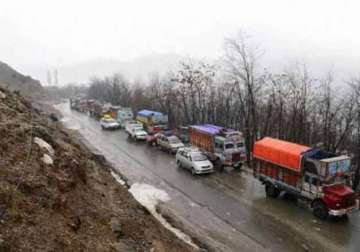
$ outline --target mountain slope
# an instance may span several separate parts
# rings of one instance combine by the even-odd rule
[[[16,91],[20,92],[23,96],[30,96],[37,99],[40,98],[44,98],[46,94],[39,81],[35,80],[29,76],[25,76],[15,70],[5,63],[0,61],[0,86],[8,89],[12,91]]]
[[[44,105],[33,107],[34,103],[18,94],[0,87],[0,245],[0,251],[125,251],[184,252],[193,250],[163,226],[143,207],[130,194],[126,185],[119,184],[111,173],[111,167],[101,155],[92,153],[82,142],[80,138],[75,132],[64,129],[55,114],[47,112],[49,108]]]

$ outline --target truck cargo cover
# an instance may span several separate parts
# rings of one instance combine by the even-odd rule
[[[141,116],[147,117],[156,116],[163,116],[163,113],[155,111],[147,110],[141,110],[140,112],[139,110],[137,114]]]
[[[192,125],[191,128],[192,128],[207,134],[214,135],[219,134],[221,130],[224,130],[225,128],[218,126],[210,124],[204,124],[200,125]],[[231,131],[235,131],[232,129],[225,129],[230,132]]]
[[[266,137],[261,140],[257,141],[254,145],[253,157],[264,160],[281,166],[295,171],[300,172],[300,167],[301,157],[303,153],[311,149],[310,147],[289,142],[268,137]]]

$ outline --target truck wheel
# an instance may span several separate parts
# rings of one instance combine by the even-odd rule
[[[279,196],[280,192],[281,191],[272,184],[266,184],[265,188],[266,194],[267,197],[272,198],[277,198]]]
[[[105,127],[103,126],[100,127],[102,128],[100,129],[105,130]]]
[[[329,214],[328,215],[328,210],[324,203],[322,201],[318,200],[313,203],[313,212],[314,216],[322,220],[326,220],[327,219]]]
[[[221,172],[225,171],[224,170],[224,165],[223,167],[222,163],[220,159],[216,159],[215,162],[215,167]]]

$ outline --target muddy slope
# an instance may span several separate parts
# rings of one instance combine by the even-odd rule
[[[0,251],[191,251],[191,249],[166,229],[132,198],[126,187],[117,183],[110,173],[110,169],[106,162],[97,156],[92,154],[74,137],[73,132],[64,129],[54,115],[50,116],[46,114],[39,108],[35,109],[30,102],[19,95],[0,88]]]

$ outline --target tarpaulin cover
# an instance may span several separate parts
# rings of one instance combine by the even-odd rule
[[[139,110],[137,114],[141,116],[147,117],[156,116],[162,116],[164,115],[160,112],[153,111],[149,110],[141,110],[140,112]]]
[[[300,171],[301,159],[303,153],[311,149],[310,147],[289,142],[268,137],[266,137],[261,140],[257,141],[254,145],[253,156],[256,158],[264,160],[281,166],[295,171]]]
[[[219,134],[221,130],[225,130],[229,132],[234,131],[233,129],[226,129],[222,127],[210,124],[203,124],[201,125],[192,125],[191,128],[193,128],[204,133],[211,134],[209,135],[214,135]]]

